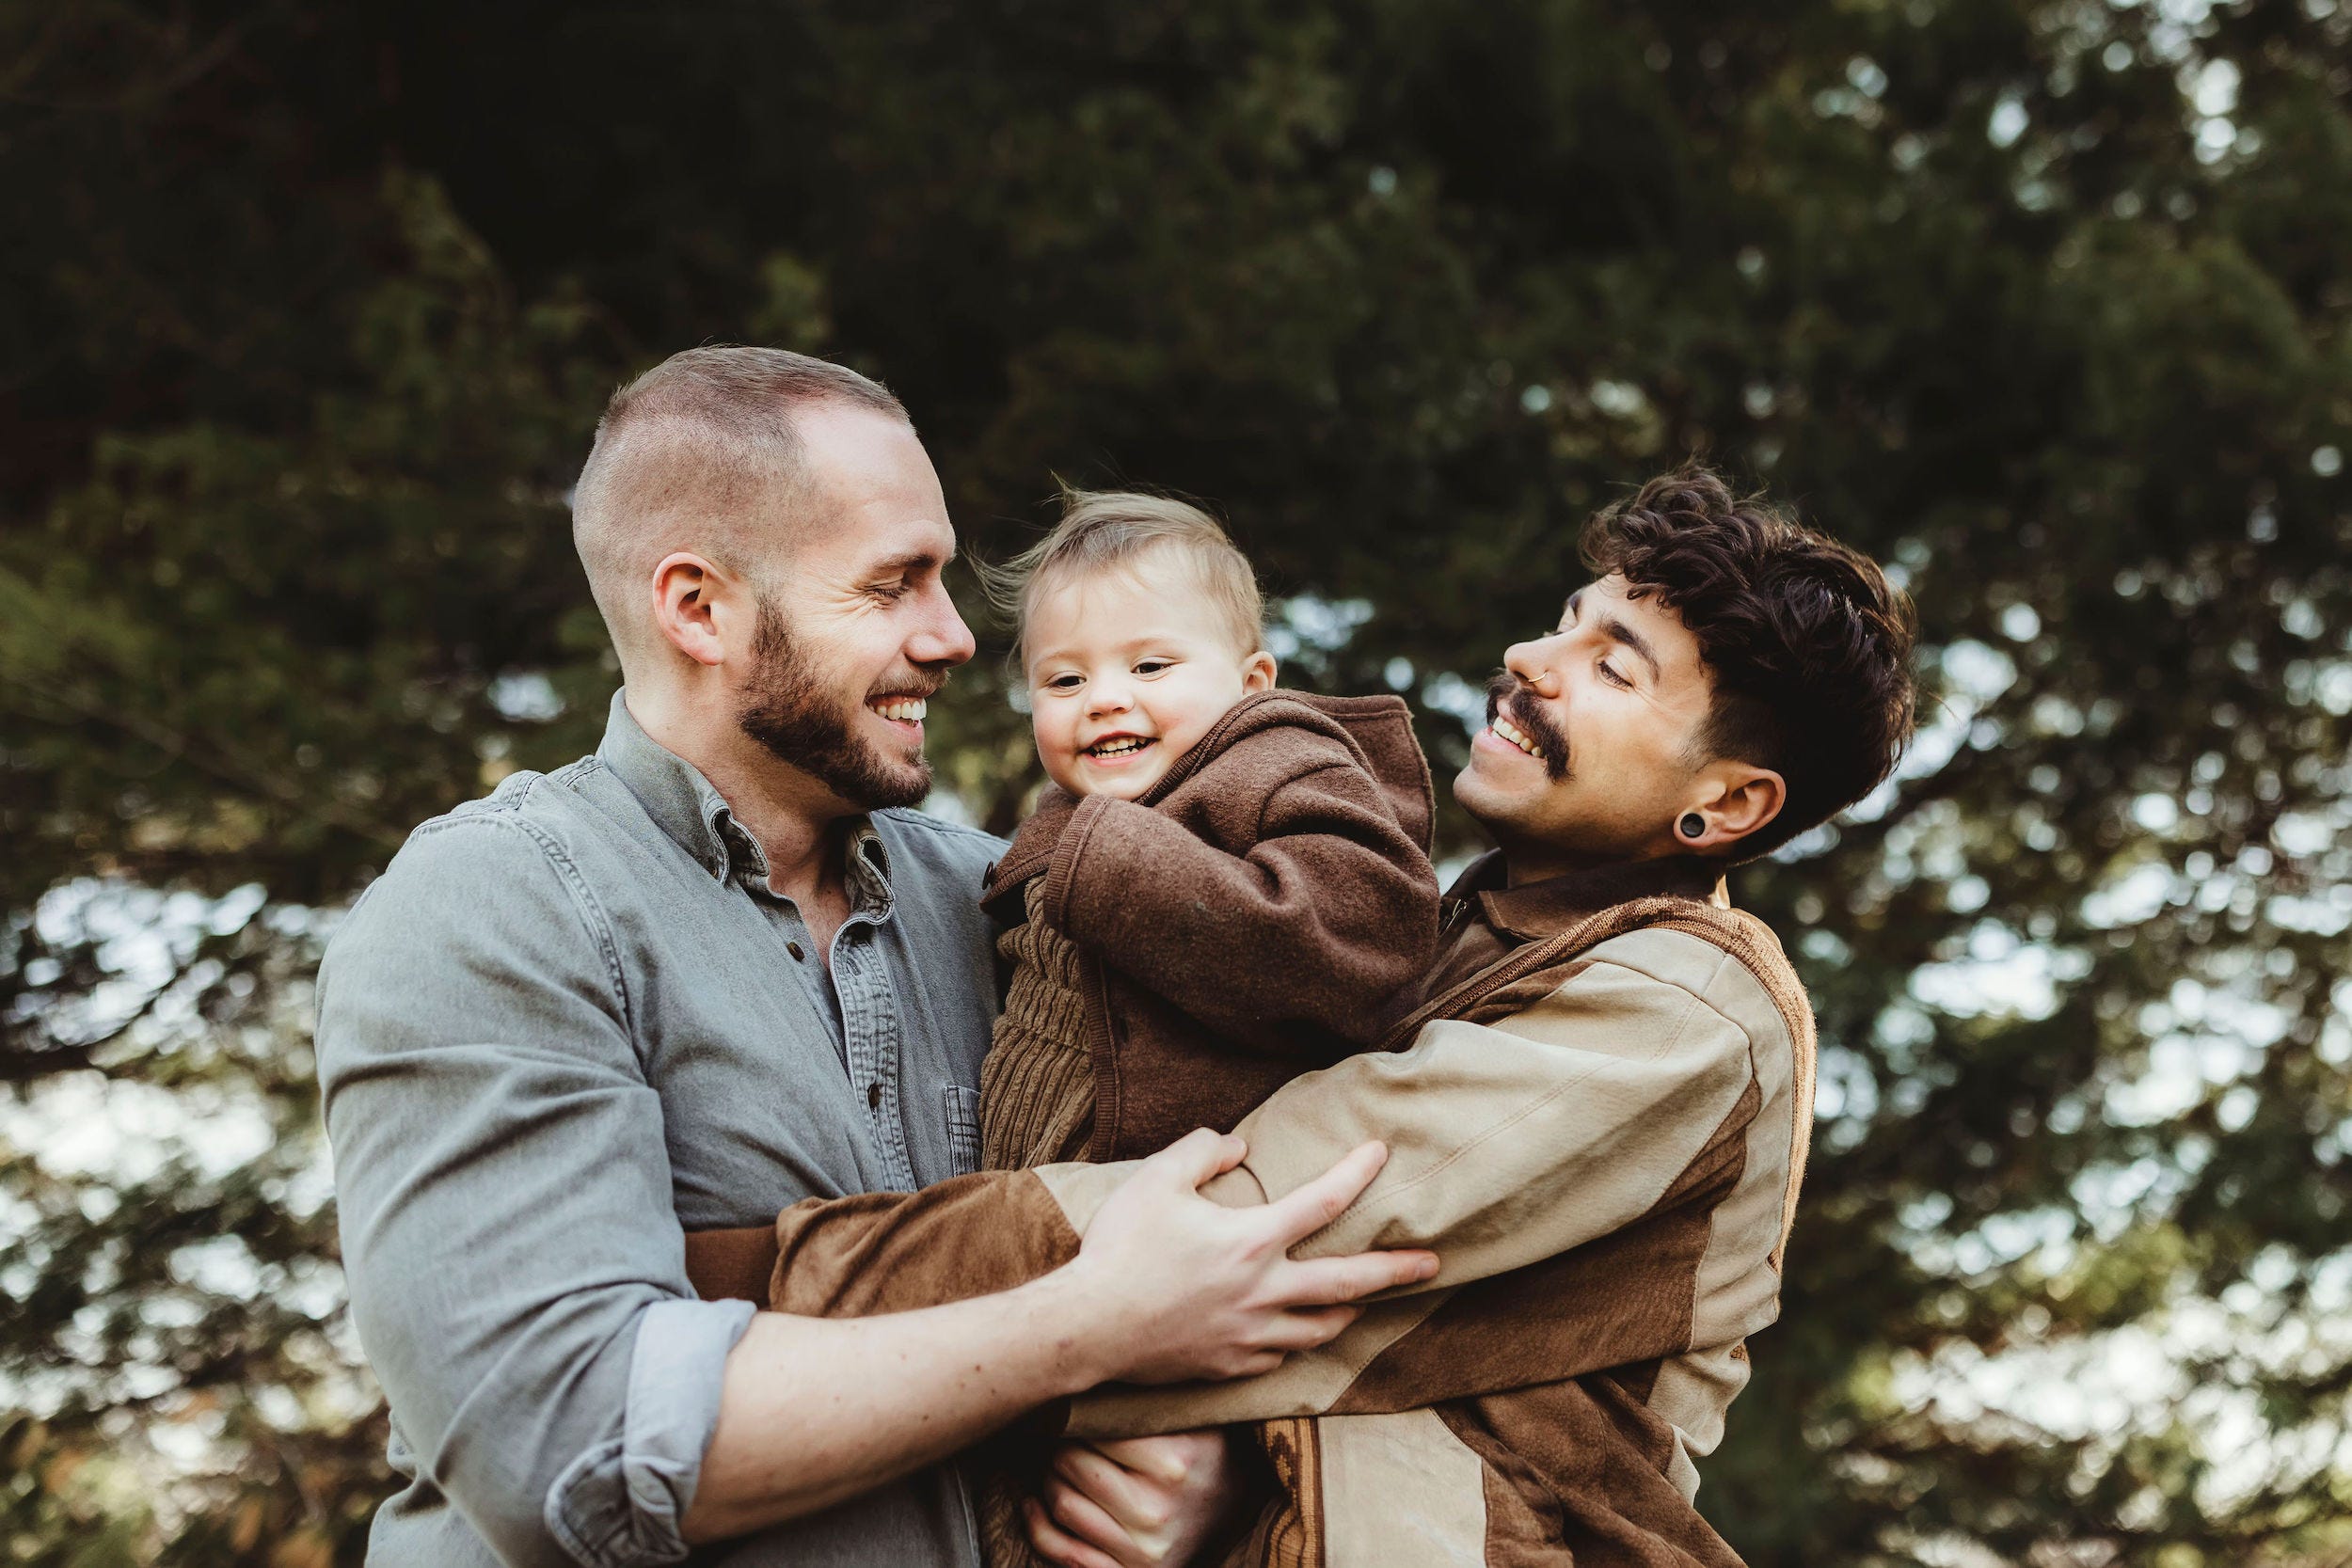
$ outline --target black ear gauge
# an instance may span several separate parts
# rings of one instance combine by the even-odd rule
[[[1683,814],[1678,823],[1678,832],[1687,840],[1694,842],[1705,834],[1707,825],[1704,818],[1696,812]]]

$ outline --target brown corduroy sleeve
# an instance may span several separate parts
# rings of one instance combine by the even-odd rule
[[[781,1312],[828,1318],[860,1317],[935,1306],[1011,1289],[1051,1272],[1075,1258],[1081,1241],[1058,1202],[1034,1171],[977,1173],[946,1180],[915,1193],[884,1193],[805,1200],[781,1212],[776,1225],[776,1261],[769,1288],[769,1306]]]
[[[1279,1053],[1295,1043],[1301,1022],[1366,1045],[1376,1032],[1383,1000],[1422,974],[1437,941],[1438,891],[1428,859],[1399,825],[1377,782],[1359,766],[1336,759],[1285,781],[1265,799],[1254,843],[1239,853],[1218,847],[1161,812],[1099,795],[1082,801],[1055,849],[1042,905],[1044,917],[1082,947],[1239,1045]]]

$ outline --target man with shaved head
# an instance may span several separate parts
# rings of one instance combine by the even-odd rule
[[[942,582],[957,546],[937,478],[903,407],[882,387],[844,368],[777,350],[713,346],[675,356],[614,395],[574,495],[576,542],[624,674],[597,752],[548,774],[516,773],[488,797],[420,827],[339,930],[322,969],[317,1042],[355,1323],[391,1405],[390,1464],[405,1484],[375,1515],[369,1560],[377,1565],[664,1564],[687,1556],[725,1564],[971,1565],[979,1560],[970,1508],[947,1457],[1024,1413],[1106,1381],[1168,1382],[1256,1371],[1341,1332],[1358,1297],[1427,1276],[1425,1252],[1292,1261],[1286,1255],[1367,1183],[1384,1152],[1369,1144],[1280,1203],[1236,1212],[1195,1191],[1241,1157],[1235,1141],[1201,1132],[1143,1164],[1093,1219],[1075,1259],[1014,1291],[858,1323],[795,1318],[693,1291],[729,1267],[707,1243],[804,1198],[918,1189],[974,1170],[977,1080],[994,1006],[993,950],[977,895],[1000,841],[910,810],[926,794],[925,705],[975,647]],[[1170,1506],[1205,1515],[1218,1489],[1216,1450],[1168,1482]]]
[[[775,576],[816,565],[855,566],[871,581],[827,581],[818,615],[829,632],[847,627],[837,610],[871,599],[878,587],[936,574],[954,546],[928,463],[899,402],[879,384],[839,366],[777,351],[710,349],[680,354],[623,389],[611,402],[574,495],[575,542],[629,683],[659,702],[672,635],[664,606],[671,590],[702,589],[705,565],[752,589],[752,660],[735,715],[745,736],[847,800],[866,807],[915,805],[927,793],[930,775],[920,751],[923,703],[971,652],[970,637],[943,595],[930,609],[946,619],[897,651],[859,698],[886,727],[873,734],[834,687],[858,672],[828,668],[826,658],[788,625]],[[824,507],[811,445],[864,462],[871,488],[841,512]],[[866,522],[898,547],[844,560],[823,549],[825,534]],[[706,669],[707,653],[675,644]],[[699,563],[668,565],[677,556],[700,556]]]

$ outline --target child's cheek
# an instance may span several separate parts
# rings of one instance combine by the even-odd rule
[[[1060,706],[1042,694],[1033,694],[1033,738],[1037,753],[1050,780],[1066,790],[1076,793],[1074,759],[1074,736],[1067,716],[1054,711]]]

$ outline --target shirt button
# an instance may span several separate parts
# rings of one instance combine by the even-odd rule
[[[879,1109],[882,1097],[882,1087],[878,1082],[869,1085],[866,1098],[869,1107]]]
[[[787,950],[792,958],[797,961],[803,960],[804,957],[803,950],[798,941],[787,941]]]

